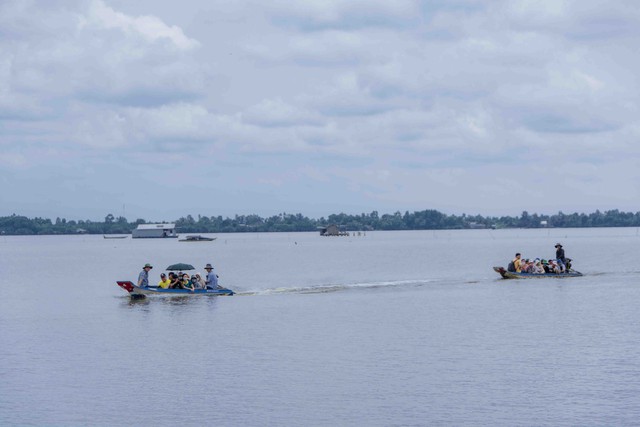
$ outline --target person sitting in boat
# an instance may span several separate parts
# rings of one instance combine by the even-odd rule
[[[564,270],[568,273],[571,272],[572,261],[573,260],[569,258],[565,258],[565,265],[566,269]]]
[[[517,272],[517,273],[521,272],[521,255],[520,253],[516,253],[514,258],[509,264],[507,270],[511,272]]]
[[[173,272],[169,272],[169,277],[171,281],[169,288],[172,289],[180,289],[182,288],[181,277]]]
[[[151,269],[153,268],[151,264],[147,263],[143,268],[139,276],[137,284],[138,287],[145,287],[145,288],[149,286],[148,274]]]
[[[544,271],[544,273],[551,273],[551,268],[550,270],[548,262],[546,259],[542,259],[541,261],[542,267]]]
[[[545,272],[540,259],[538,258],[537,257],[534,261],[534,265],[532,271],[533,274],[544,274]]]
[[[553,260],[550,260],[548,261],[550,273],[560,274],[561,270],[558,264]]]
[[[188,274],[186,273],[184,273],[182,279],[182,285],[183,289],[189,289],[187,290],[195,291],[195,287],[193,283],[192,283]]]
[[[164,289],[168,289],[171,282],[167,277],[165,273],[161,273],[160,277],[161,279],[159,283],[158,282],[158,287]]]
[[[207,289],[211,289],[213,290],[221,288],[218,284],[218,278],[217,274],[213,271],[213,269],[212,265],[208,263],[204,268],[207,272],[206,281],[205,280],[206,287]]]
[[[534,261],[529,259],[526,259],[522,268],[522,272],[525,273],[533,274],[535,269]]]
[[[190,283],[193,285],[194,289],[201,289],[201,286],[195,274],[192,274],[190,278]]]
[[[196,288],[202,289],[206,289],[206,285],[205,281],[199,273],[196,273],[195,276],[199,286],[199,287]]]
[[[527,261],[525,258],[521,258],[519,271],[517,272],[522,273],[526,273]]]

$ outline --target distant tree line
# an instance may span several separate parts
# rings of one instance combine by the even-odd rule
[[[335,224],[348,231],[395,230],[432,230],[455,229],[493,228],[594,227],[640,227],[640,212],[631,213],[614,210],[603,212],[598,211],[588,214],[581,213],[548,215],[530,214],[525,211],[518,217],[492,217],[461,215],[448,215],[435,210],[420,211],[379,215],[376,210],[368,214],[351,215],[343,213],[330,215],[326,218],[313,219],[299,214],[290,214],[284,213],[265,218],[255,215],[236,215],[232,218],[217,216],[204,216],[198,215],[197,219],[189,215],[174,221],[179,233],[254,232],[313,231],[330,224]],[[132,222],[121,216],[107,215],[103,221],[54,219],[32,218],[15,215],[0,217],[0,234],[9,235],[78,234],[128,234],[140,224],[148,223],[143,219],[138,219]]]

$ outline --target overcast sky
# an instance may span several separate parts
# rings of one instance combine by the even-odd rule
[[[387,213],[434,209],[450,214],[518,215],[523,211],[552,214],[615,209],[638,212],[640,135],[640,5],[635,1],[491,0],[306,0],[185,0],[3,1],[0,11],[0,214],[101,220],[109,213],[150,220],[170,220],[191,214],[213,215],[299,213],[315,218],[333,213]]]

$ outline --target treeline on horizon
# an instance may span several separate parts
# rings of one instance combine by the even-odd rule
[[[265,218],[255,215],[237,215],[233,218],[218,216],[204,216],[198,215],[197,219],[189,215],[174,221],[178,233],[276,232],[313,231],[334,223],[346,231],[401,230],[430,230],[492,228],[533,228],[556,227],[576,228],[581,227],[640,227],[640,213],[621,212],[617,209],[603,212],[598,211],[588,214],[581,213],[548,215],[530,214],[525,211],[518,217],[505,216],[499,217],[470,216],[465,214],[460,216],[444,214],[436,210],[429,210],[379,215],[376,210],[368,214],[352,215],[343,213],[330,215],[326,218],[313,219],[299,214],[290,214],[284,213]],[[9,235],[88,234],[129,234],[140,224],[149,223],[142,218],[129,223],[126,218],[108,214],[104,221],[78,220],[31,218],[14,214],[10,216],[0,217],[0,234]]]

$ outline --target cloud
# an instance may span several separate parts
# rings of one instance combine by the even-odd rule
[[[206,74],[197,64],[191,53],[200,43],[185,36],[179,28],[167,25],[157,18],[151,17],[132,18],[117,12],[99,0],[87,3],[79,2],[76,9],[64,9],[53,3],[5,2],[0,24],[11,37],[0,40],[0,46],[5,54],[0,62],[0,85],[3,95],[0,104],[0,115],[18,118],[43,118],[57,115],[71,104],[70,99],[84,99],[90,102],[113,102],[125,105],[153,105],[198,97]]]
[[[640,18],[640,14],[634,1],[609,2],[600,0],[582,1],[576,0],[550,1],[542,1],[520,0],[503,3],[506,18],[511,26],[525,30],[552,32],[563,37],[595,41],[627,36],[638,33],[637,23]]]
[[[103,172],[91,174],[107,194],[110,168],[153,174],[161,160],[202,166],[200,174],[172,183],[214,188],[227,194],[259,189],[256,200],[315,206],[369,206],[380,210],[428,207],[506,209],[521,203],[508,198],[525,184],[537,188],[522,204],[587,206],[589,200],[628,203],[629,193],[612,188],[612,182],[638,178],[634,172],[624,172],[640,156],[637,77],[640,67],[635,40],[640,36],[640,16],[633,2],[573,1],[376,1],[245,2],[228,5],[223,0],[194,0],[188,5],[106,1],[10,2],[0,3],[0,139],[0,171],[16,170],[15,181],[32,182],[19,172],[55,171],[55,162],[80,162]],[[551,197],[537,189],[557,186]],[[274,198],[276,192],[288,192],[288,197]],[[228,199],[237,204],[240,195]]]
[[[243,114],[243,119],[248,123],[268,127],[303,125],[318,125],[322,123],[322,117],[318,112],[314,112],[304,108],[290,104],[279,98],[267,99],[263,100],[257,104],[249,107]]]
[[[385,26],[402,27],[415,20],[419,13],[419,2],[414,0],[399,0],[391,2],[376,0],[313,0],[302,3],[294,3],[278,0],[266,3],[266,8],[271,14],[272,19],[276,24],[295,27],[305,30],[314,30],[332,28],[339,28],[348,29]]]
[[[85,15],[80,15],[78,19],[79,20],[78,29],[82,32],[88,30],[114,30],[127,35],[134,35],[139,36],[148,42],[167,41],[173,46],[178,49],[185,50],[191,49],[201,46],[199,42],[186,36],[180,27],[167,25],[155,16],[130,17],[107,6],[102,0],[94,0],[89,3],[88,9]]]

